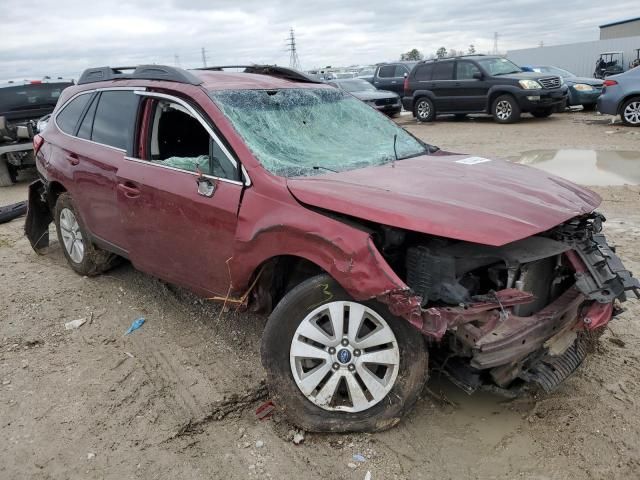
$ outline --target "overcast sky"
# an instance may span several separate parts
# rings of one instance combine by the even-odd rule
[[[368,64],[397,59],[402,52],[416,48],[427,54],[435,52],[440,46],[464,51],[473,43],[478,51],[485,53],[493,48],[493,32],[499,32],[500,51],[536,46],[542,41],[547,45],[597,40],[599,24],[640,15],[638,0],[566,0],[562,2],[546,0],[496,0],[492,2],[460,0],[353,0],[310,0],[298,2],[279,0],[137,0],[81,0],[32,1],[0,0],[0,79],[38,78],[44,75],[77,77],[88,66],[157,63],[175,64],[177,55],[181,66],[188,67],[202,66],[201,47],[205,47],[208,64],[269,63],[288,65],[289,55],[285,48],[289,27],[295,28],[300,62],[305,69],[328,65]]]

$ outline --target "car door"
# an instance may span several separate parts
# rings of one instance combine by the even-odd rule
[[[454,94],[455,98],[452,104],[454,111],[477,112],[484,111],[486,106],[489,84],[485,79],[479,67],[472,62],[467,60],[458,60],[456,64],[454,88]]]
[[[376,74],[373,83],[376,88],[380,90],[391,90],[396,80],[395,75],[396,67],[393,63],[393,65],[387,65],[379,66]]]
[[[455,107],[455,97],[456,93],[454,75],[454,61],[438,61],[433,63],[433,72],[431,82],[429,82],[430,88],[434,95],[436,111],[441,113],[454,111]]]
[[[56,118],[57,127],[74,138],[70,142],[65,142],[64,157],[72,173],[73,180],[69,186],[76,207],[95,242],[104,244],[112,250],[126,255],[124,234],[115,195],[118,170],[124,161],[125,154],[132,149],[134,127],[138,111],[139,97],[134,94],[132,90],[119,89],[82,95],[89,99],[75,128],[71,133],[65,125],[65,107]]]
[[[203,296],[227,294],[230,280],[227,262],[233,254],[237,216],[243,184],[240,180],[237,162],[215,133],[210,123],[185,101],[171,95],[149,92],[139,92],[145,99],[144,116],[141,126],[142,141],[137,157],[129,156],[118,173],[118,202],[127,235],[130,260],[136,267],[170,282],[185,286]]]

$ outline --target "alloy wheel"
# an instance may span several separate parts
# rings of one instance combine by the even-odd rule
[[[418,117],[421,119],[428,119],[431,114],[431,108],[429,102],[425,101],[420,101],[422,102],[419,102],[417,107]]]
[[[502,100],[497,103],[496,108],[496,116],[501,120],[508,120],[511,116],[513,111],[512,106],[510,102],[506,100]]]
[[[369,409],[381,401],[393,387],[398,373],[400,356],[397,340],[393,332],[385,320],[369,307],[353,301],[335,301],[320,306],[306,316],[295,331],[290,348],[290,364],[293,377],[299,389],[308,400],[322,409],[332,411],[360,412]]]
[[[623,114],[625,120],[630,124],[636,125],[640,124],[640,101],[635,101],[628,104],[625,108]]]
[[[84,241],[79,224],[73,211],[67,208],[63,208],[60,212],[60,220],[59,222],[63,241],[65,249],[70,258],[76,263],[81,263],[84,257],[85,247]]]

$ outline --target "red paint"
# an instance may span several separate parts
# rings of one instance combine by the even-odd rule
[[[588,308],[583,317],[582,321],[585,329],[590,330],[594,330],[607,324],[611,320],[613,311],[613,303],[604,304],[593,302]]]

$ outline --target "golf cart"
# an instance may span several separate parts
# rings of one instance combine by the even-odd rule
[[[618,74],[624,72],[623,52],[619,51],[614,52],[607,52],[601,53],[599,58],[596,62],[594,73],[594,78],[602,79],[610,75]]]

